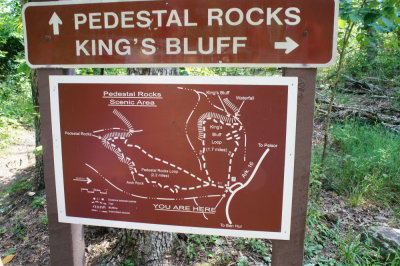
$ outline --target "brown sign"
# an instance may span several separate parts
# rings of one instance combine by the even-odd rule
[[[106,77],[54,76],[50,78],[53,134],[59,220],[63,222],[166,231],[280,239],[289,239],[296,116],[297,78],[191,77]]]
[[[293,1],[272,0],[268,1],[218,0],[200,2],[196,0],[171,0],[167,1],[75,1],[36,3],[29,3],[24,6],[24,22],[27,62],[32,67],[85,67],[168,66],[194,65],[213,66],[272,66],[315,67],[329,65],[334,60],[336,46],[337,0],[315,0]]]

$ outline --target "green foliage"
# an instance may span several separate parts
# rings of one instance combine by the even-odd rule
[[[394,33],[388,33],[380,37],[379,33],[376,35],[379,40],[376,55],[372,61],[368,56],[368,51],[362,48],[362,45],[354,38],[350,40],[349,47],[351,47],[347,53],[343,69],[343,74],[340,81],[340,88],[343,87],[343,84],[347,76],[355,79],[364,81],[368,83],[373,84],[383,89],[386,95],[399,96],[400,92],[400,43],[398,40],[398,34]],[[318,73],[318,79],[319,87],[327,88],[334,82],[333,79],[336,70],[333,66],[329,68],[321,69]],[[382,90],[375,93],[381,94]]]
[[[33,152],[35,155],[39,155],[43,154],[43,146],[41,145],[36,147],[35,148]]]
[[[349,22],[356,23],[360,29],[365,30],[369,28],[373,28],[376,32],[392,32],[396,30],[400,24],[399,11],[399,2],[396,0],[340,0],[340,16],[342,20]]]
[[[5,118],[6,117],[0,117],[0,150],[4,149],[12,140],[13,139],[13,135],[10,132],[17,127],[18,127],[18,122],[14,120]]]
[[[307,222],[307,232],[305,240],[305,262],[321,265],[373,265],[398,265],[399,259],[397,254],[394,256],[385,256],[373,243],[371,239],[369,239],[365,233],[354,233],[352,228],[343,228],[339,219],[338,223],[333,226],[326,221],[325,214],[320,211],[319,204],[312,200],[308,205]],[[330,255],[334,252],[334,256]],[[329,252],[327,257],[327,251]]]
[[[3,89],[0,92],[0,100],[2,104],[0,111],[1,117],[5,117],[16,120],[21,123],[28,125],[31,125],[34,117],[34,112],[33,107],[31,101],[31,95],[30,86],[28,82],[24,77],[18,83],[14,84],[9,83],[5,84],[1,84]]]
[[[237,265],[240,266],[245,266],[249,265],[249,262],[247,258],[246,257],[242,257],[238,260]]]
[[[399,261],[399,255],[398,253],[393,256],[385,256],[373,242],[365,233],[355,234],[349,227],[346,234],[341,233],[342,229],[339,223],[333,230],[334,234],[333,235],[336,245],[340,260],[343,264],[341,265],[398,265]]]
[[[31,89],[30,87],[29,78],[26,73],[10,73],[5,81],[0,79],[0,150],[7,146],[12,140],[14,130],[24,126],[31,127],[36,116],[38,115],[35,111],[32,101]]]
[[[351,76],[357,79],[363,79],[368,77],[372,77],[374,81],[374,84],[391,89],[395,87],[400,88],[400,47],[400,43],[398,40],[398,35],[394,33],[387,33],[379,42],[379,49],[376,56],[373,61],[368,60],[367,51],[360,49],[354,49],[346,61],[345,70],[346,75]],[[352,46],[357,48],[357,44],[353,41]]]
[[[338,37],[338,46],[340,50],[343,47],[344,35],[350,24],[354,25],[351,32],[350,38],[344,53],[345,61],[343,72],[345,76],[350,76],[359,80],[367,79],[367,81],[385,88],[389,91],[394,90],[400,91],[400,52],[399,45],[400,23],[400,1],[396,0],[340,0],[340,13]],[[334,78],[336,69],[334,66],[320,71],[319,76],[321,84],[327,87],[335,82]],[[343,79],[339,80],[340,85]]]
[[[184,68],[179,68],[179,75],[204,76],[258,76],[275,75],[280,73],[280,70],[273,68],[248,68],[216,67],[207,68],[203,67],[188,67]]]
[[[14,220],[12,228],[10,230],[11,233],[18,238],[22,238],[26,235],[27,231],[26,225],[25,224],[20,217],[16,217]]]
[[[220,253],[216,255],[215,263],[213,263],[211,264],[218,265],[227,265],[227,262],[228,256],[224,254]]]
[[[323,213],[319,209],[319,204],[313,200],[308,204],[307,219],[307,228],[308,230],[305,239],[305,260],[316,263],[320,263],[324,265],[334,265],[335,260],[332,258],[327,258],[321,254],[323,254],[323,249],[325,245],[329,239],[331,234],[331,229],[328,227],[323,218]]]
[[[7,257],[9,255],[16,254],[16,249],[14,248],[10,248],[6,253],[5,255],[4,253],[4,257]]]
[[[21,126],[32,126],[36,114],[32,105],[31,90],[29,80],[30,69],[26,64],[24,58],[24,45],[20,2],[16,0],[0,0],[0,149],[6,147],[12,140],[12,130]]]
[[[13,76],[9,76],[8,80],[4,82],[0,83],[0,116],[1,122],[0,126],[13,125],[23,125],[32,126],[35,115],[36,115],[32,104],[31,97],[31,91],[28,77],[24,76],[24,74],[20,73]]]
[[[14,182],[11,187],[4,192],[2,192],[1,196],[3,197],[6,195],[13,197],[20,195],[24,193],[32,187],[30,180],[27,179],[29,178],[23,178]]]
[[[184,248],[186,256],[188,262],[193,262],[199,251],[205,252],[206,250],[207,245],[214,245],[219,237],[214,236],[210,236],[193,234],[188,234],[190,235],[187,235],[188,240],[187,238],[186,244]]]
[[[24,47],[22,28],[21,10],[21,6],[19,1],[11,0],[0,0],[0,71],[0,81],[3,81],[7,79],[7,76],[16,72],[20,66],[22,62]]]
[[[127,259],[123,262],[122,266],[135,266],[135,265],[132,259]]]
[[[46,214],[39,216],[39,220],[42,225],[46,227],[48,226],[48,218],[47,214]]]
[[[333,134],[335,141],[335,148],[327,158],[327,170],[322,172],[319,157],[321,146],[314,149],[311,168],[308,210],[307,215],[307,231],[305,241],[305,262],[314,264],[327,265],[398,265],[399,261],[398,254],[394,256],[385,256],[363,232],[357,234],[350,228],[342,226],[340,219],[333,225],[331,219],[327,219],[328,214],[321,211],[320,198],[323,187],[334,188],[339,194],[348,195],[352,200],[357,194],[352,187],[352,182],[358,183],[353,178],[365,183],[360,176],[367,176],[371,171],[375,173],[385,169],[387,177],[381,176],[382,182],[371,183],[368,187],[368,193],[364,192],[359,200],[366,198],[381,203],[398,204],[398,196],[400,192],[399,183],[399,169],[400,165],[398,156],[400,145],[399,136],[389,133],[379,126],[370,126],[354,122],[348,122],[342,125],[334,125]],[[394,191],[389,189],[393,182],[398,184]],[[348,156],[352,157],[351,164],[347,166]],[[386,188],[391,191],[388,196]],[[389,179],[389,174],[393,179]],[[355,193],[353,197],[351,193]]]
[[[360,240],[362,235],[355,235],[351,228],[347,234],[348,235],[341,236],[337,234],[335,238],[338,249],[338,253],[341,257],[343,262],[354,265],[356,264],[361,265],[359,264],[363,265],[369,260],[375,260],[370,257],[370,251],[363,248],[363,244]],[[363,259],[364,255],[368,260]],[[341,229],[336,229],[339,230]]]
[[[126,75],[127,71],[126,68],[103,68],[105,69],[97,68],[78,68],[80,69],[76,69],[76,75],[103,75],[101,74],[108,75]],[[103,70],[103,74],[102,72]]]
[[[45,196],[35,196],[33,202],[32,200],[31,206],[36,209],[41,208],[43,208],[46,203],[46,201]]]
[[[241,250],[248,249],[252,251],[261,255],[262,256],[266,256],[268,253],[268,247],[266,246],[264,241],[260,239],[246,238],[237,238],[234,240],[234,244],[237,249]]]
[[[30,70],[24,61],[24,52],[22,28],[21,15],[21,7],[19,1],[13,0],[0,0],[0,92],[0,150],[8,145],[12,139],[11,131],[16,128],[22,125],[27,126],[31,126],[33,122],[35,115],[34,109],[31,102],[31,91],[29,83],[29,76]]]
[[[309,184],[309,197],[312,199],[317,199],[319,196],[322,189],[322,183],[325,178],[325,175],[321,168],[320,161],[316,154],[318,154],[314,151],[312,158],[311,168]],[[320,149],[318,149],[318,153],[320,152]]]
[[[334,140],[334,148],[327,160],[327,175],[326,180],[329,186],[339,193],[350,196],[352,205],[359,205],[363,199],[369,199],[381,204],[394,207],[399,205],[400,199],[398,196],[400,193],[400,158],[398,155],[400,152],[400,136],[390,132],[379,126],[372,126],[363,124],[356,122],[348,122],[342,125],[335,125],[332,132]]]

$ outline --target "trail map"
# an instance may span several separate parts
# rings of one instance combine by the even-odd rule
[[[180,83],[161,83],[169,77],[158,77],[155,81],[135,82],[118,81],[118,77],[109,77],[108,82],[97,82],[94,78],[90,79],[53,82],[52,100],[53,116],[54,137],[59,139],[59,147],[55,141],[56,165],[56,177],[63,196],[61,216],[84,219],[81,223],[138,228],[143,229],[146,224],[161,225],[160,230],[204,233],[230,235],[240,235],[244,232],[253,231],[282,233],[285,185],[290,187],[291,178],[287,160],[294,157],[294,150],[287,146],[289,137],[293,140],[294,132],[287,133],[289,112],[295,112],[295,106],[289,106],[289,85],[224,84],[222,78],[215,84],[194,84],[185,80]],[[158,228],[149,226],[152,231]],[[122,226],[114,222],[123,222]]]

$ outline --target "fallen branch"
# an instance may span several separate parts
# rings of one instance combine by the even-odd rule
[[[361,108],[357,106],[352,106],[336,104],[334,103],[332,106],[332,117],[336,119],[344,119],[356,116],[362,119],[365,119],[372,122],[376,123],[380,123],[394,131],[398,132],[400,129],[400,112],[396,110],[395,115],[389,115],[381,113],[389,108],[382,108],[372,109]],[[327,106],[321,105],[318,111],[324,114],[327,112]],[[316,98],[317,103],[328,104],[328,100],[323,100]],[[393,111],[393,109],[390,110]]]
[[[361,80],[357,80],[351,77],[344,75],[343,75],[348,83],[349,82],[350,82],[358,86],[359,89],[362,89],[368,92],[373,93],[379,92],[383,92],[385,91],[381,88],[373,84]]]

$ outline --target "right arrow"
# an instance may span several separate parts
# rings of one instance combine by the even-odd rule
[[[53,27],[53,34],[55,35],[59,35],[59,25],[62,25],[62,22],[58,15],[54,12],[50,20],[49,21],[49,25],[52,25]]]
[[[89,184],[93,181],[88,177],[85,178],[81,177],[77,177],[72,180],[76,181],[87,182],[85,183]]]
[[[275,49],[285,49],[285,54],[288,54],[298,47],[299,45],[294,41],[291,38],[287,37],[285,42],[275,42]]]

